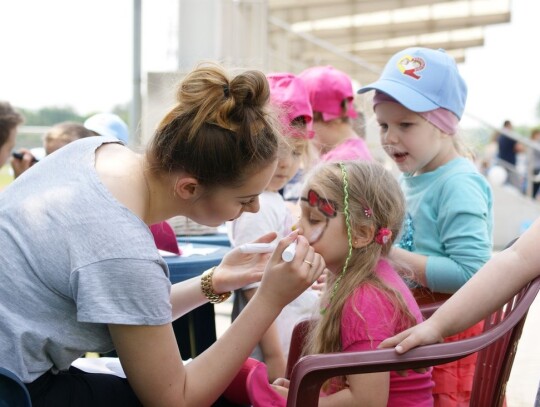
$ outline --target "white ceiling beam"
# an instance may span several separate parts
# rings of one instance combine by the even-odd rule
[[[503,13],[480,16],[469,16],[456,18],[423,20],[414,22],[409,22],[346,28],[338,28],[331,30],[310,31],[311,34],[329,41],[338,46],[349,43],[360,41],[368,41],[393,38],[435,32],[452,29],[470,28],[509,22],[511,17],[511,13]]]

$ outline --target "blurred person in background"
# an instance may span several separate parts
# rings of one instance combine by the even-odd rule
[[[18,128],[24,121],[23,116],[14,109],[9,102],[4,101],[0,101],[0,168],[7,162],[14,147]]]
[[[45,156],[49,155],[64,146],[76,140],[87,137],[96,136],[96,133],[89,130],[79,123],[68,121],[57,124],[50,128],[43,136],[43,147]],[[28,149],[20,148],[17,153],[22,154],[22,158],[11,157],[11,165],[13,169],[14,177],[17,178],[37,162],[39,157],[36,157],[36,153]]]
[[[498,164],[500,165],[508,171],[508,183],[521,190],[521,184],[520,175],[517,171],[516,165],[517,163],[517,154],[524,151],[524,147],[509,135],[513,132],[513,126],[510,120],[504,120],[502,131],[495,136],[496,141],[498,146],[497,159]]]
[[[365,141],[355,131],[353,121],[359,116],[353,104],[354,94],[352,82],[349,76],[343,72],[331,66],[317,66],[306,69],[298,75],[304,82],[308,91],[313,111],[313,124],[314,136],[313,141],[319,152],[321,161],[335,161],[356,159],[371,160],[372,158]]]

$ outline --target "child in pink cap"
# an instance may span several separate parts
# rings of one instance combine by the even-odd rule
[[[298,75],[304,82],[308,91],[313,111],[313,126],[315,134],[313,141],[320,153],[322,161],[334,161],[358,159],[371,160],[372,158],[365,141],[357,135],[350,120],[356,118],[357,114],[353,105],[354,93],[351,79],[345,73],[330,66],[317,66],[306,69]]]
[[[311,108],[307,92],[302,81],[291,73],[275,73],[267,75],[270,86],[271,104],[276,110],[283,128],[284,139],[278,150],[278,164],[274,174],[267,188],[259,197],[260,208],[257,213],[244,213],[237,219],[227,224],[229,238],[233,247],[253,241],[270,232],[276,232],[278,239],[289,234],[293,223],[292,215],[279,191],[297,172],[307,150],[308,140],[312,135],[312,123]],[[318,300],[318,295],[310,289],[286,306],[251,354],[252,358],[263,361],[267,364],[270,378],[274,379],[283,376],[285,372],[286,359],[293,327],[300,320],[308,316]],[[232,319],[236,318],[256,292],[259,282],[235,291]]]

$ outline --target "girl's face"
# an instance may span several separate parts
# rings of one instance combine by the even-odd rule
[[[282,188],[291,180],[298,170],[300,166],[302,157],[305,150],[307,141],[304,139],[290,139],[287,144],[283,143],[278,150],[278,160],[277,167],[269,183],[267,188],[269,191],[276,192]]]
[[[69,139],[64,139],[52,138],[50,139],[46,139],[44,142],[45,154],[48,155],[52,153],[71,142],[75,141],[75,138]]]
[[[433,125],[416,113],[409,110],[400,104],[391,102],[382,102],[376,106],[375,111],[380,128],[381,143],[385,151],[394,161],[402,173],[420,174],[432,171],[454,158],[456,152],[451,137],[443,133]]]
[[[330,208],[335,206],[332,201],[327,201],[316,187],[310,186],[303,190],[300,203],[301,215],[297,225],[302,233],[314,249],[318,253],[324,258],[327,268],[334,273],[339,273],[345,261],[348,251],[348,243],[344,214],[336,212],[333,217]]]
[[[326,153],[332,149],[340,142],[340,135],[335,130],[335,121],[331,120],[326,122],[321,119],[313,121],[313,126],[314,136],[312,141],[317,150],[322,154]]]
[[[209,226],[219,226],[226,221],[231,221],[237,218],[244,212],[249,212],[256,213],[259,209],[259,196],[266,188],[270,180],[276,169],[277,160],[255,172],[239,187],[233,188],[222,187],[212,190],[210,194],[204,195],[193,205],[193,209],[189,216],[192,220],[198,223]]]

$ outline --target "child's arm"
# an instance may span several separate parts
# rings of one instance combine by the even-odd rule
[[[491,229],[492,222],[490,209],[491,195],[489,187],[480,174],[463,174],[463,176],[455,176],[447,180],[439,191],[437,201],[432,203],[436,208],[436,220],[430,227],[434,231],[425,236],[415,236],[415,240],[420,241],[423,247],[414,253],[401,249],[392,249],[391,256],[394,260],[408,265],[413,273],[413,280],[434,291],[448,293],[454,293],[462,286],[490,259],[492,250]],[[419,254],[422,250],[429,255]]]
[[[390,374],[387,372],[376,373],[355,375],[348,375],[347,378],[350,387],[337,392],[328,396],[320,397],[318,407],[374,406],[375,407],[379,406],[383,407],[387,406],[389,392]],[[289,389],[290,382],[285,379],[278,379],[273,383],[272,388],[283,397],[287,398]]]
[[[398,265],[406,265],[407,269],[400,272],[405,277],[413,280],[425,287],[427,287],[426,272],[427,256],[405,250],[398,247],[392,247],[389,257]]]
[[[540,241],[540,219],[537,219],[529,229],[509,248],[496,255],[480,269],[475,276],[440,307],[433,316],[423,323],[384,341],[380,347],[389,347],[396,346],[396,350],[401,353],[417,346],[439,342],[445,337],[462,331],[471,326],[499,308],[528,282],[540,275],[540,250],[538,250],[538,241]]]
[[[390,373],[385,372],[376,373],[347,376],[349,387],[328,396],[319,398],[319,407],[354,407],[358,406],[383,407],[387,406],[389,391]]]
[[[271,382],[285,375],[286,363],[282,349],[278,331],[275,321],[264,334],[259,343],[264,359],[264,361],[267,366],[268,375]],[[248,302],[255,295],[257,288],[242,291]]]

